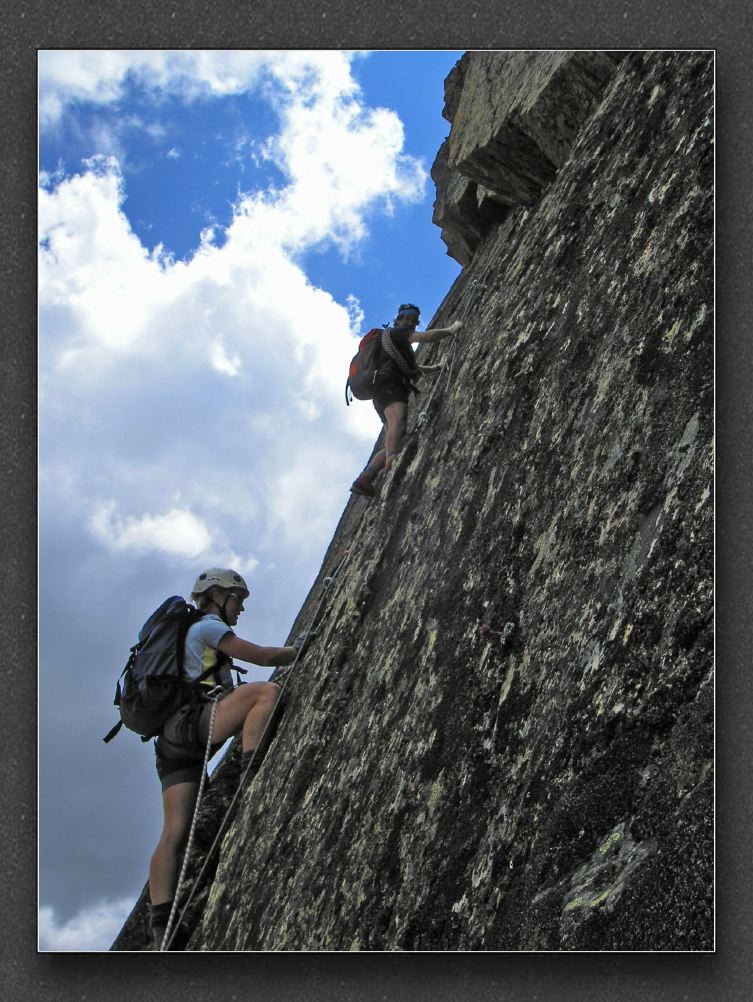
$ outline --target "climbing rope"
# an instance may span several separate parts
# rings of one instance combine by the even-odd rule
[[[198,805],[202,790],[210,746],[208,741],[204,772],[197,799],[197,804],[187,847],[170,918],[160,950],[167,950],[177,930],[183,921],[196,890],[200,884],[209,862],[217,847],[238,796],[243,789],[246,777],[253,764],[259,749],[263,747],[265,738],[275,715],[275,711],[282,698],[285,686],[291,677],[301,655],[302,646],[291,665],[287,666],[285,677],[274,705],[256,748],[240,778],[237,788],[230,802],[213,841],[205,857],[201,868],[172,932],[170,930],[184,875],[194,828],[198,812]],[[333,573],[323,580],[323,593],[316,608],[305,636],[309,637],[312,633],[319,613],[331,585],[349,558],[352,549],[348,548]],[[216,701],[210,722],[210,736],[216,706]]]
[[[166,951],[172,939],[173,924],[177,908],[177,904],[184,879],[191,850],[200,806],[207,775],[207,769],[211,748],[213,728],[221,687],[217,686],[206,696],[213,702],[209,724],[209,729],[203,765],[202,774],[193,815],[192,821],[181,870],[173,900],[173,904],[160,948],[160,952]]]

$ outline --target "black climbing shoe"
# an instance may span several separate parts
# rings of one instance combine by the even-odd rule
[[[150,942],[147,948],[150,952],[160,952],[166,928],[166,926],[157,927],[156,925],[150,928]]]
[[[175,952],[183,952],[190,938],[190,931],[183,925],[179,925],[171,930],[170,943],[166,951]],[[149,952],[162,952],[162,944],[164,937],[166,926],[164,927],[151,927],[150,931],[151,937],[150,942],[146,949]]]
[[[376,496],[376,491],[371,481],[362,473],[353,483],[349,489],[352,493],[372,499]]]

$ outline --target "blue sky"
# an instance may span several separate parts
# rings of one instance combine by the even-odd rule
[[[443,83],[461,52],[181,52],[40,51],[39,68],[40,853],[39,857],[40,949],[106,950],[144,884],[149,857],[160,831],[161,806],[151,749],[126,731],[107,747],[100,740],[114,721],[113,688],[139,626],[166,595],[187,592],[199,569],[216,564],[235,566],[246,575],[253,593],[236,632],[261,644],[283,644],[349,497],[348,486],[367,459],[381,425],[369,404],[343,406],[346,367],[362,331],[390,320],[404,298],[421,304],[425,327],[459,272],[431,221],[434,194],[429,168],[450,126],[442,117]]]

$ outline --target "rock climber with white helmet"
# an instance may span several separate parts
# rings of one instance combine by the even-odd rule
[[[233,630],[249,595],[249,589],[241,575],[231,569],[211,568],[198,575],[190,599],[204,615],[189,627],[185,641],[183,667],[187,680],[198,679],[210,669],[216,669],[201,682],[208,692],[221,686],[211,731],[211,755],[228,739],[240,733],[242,745],[241,769],[250,782],[261,763],[254,755],[278,699],[279,686],[271,682],[242,683],[234,688],[231,671],[233,658],[265,667],[275,667],[293,663],[306,638],[301,636],[290,647],[267,647],[239,638]],[[163,829],[149,868],[150,923],[154,944],[159,948],[168,922],[178,877],[179,852],[186,841],[202,775],[213,702],[200,698],[184,705],[167,720],[155,742],[156,768],[162,785],[164,818]]]

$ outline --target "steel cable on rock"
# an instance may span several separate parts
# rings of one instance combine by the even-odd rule
[[[207,775],[207,768],[210,755],[213,726],[219,699],[218,693],[213,700],[210,693],[209,697],[213,704],[210,716],[208,737],[203,764],[202,774],[182,866],[173,900],[171,911],[160,948],[160,952],[166,951],[173,937],[173,925],[180,893],[184,879],[191,850],[200,806]],[[180,925],[178,921],[176,928]]]
[[[492,253],[481,275],[472,279],[468,286],[466,302],[459,321],[463,323],[470,307],[472,297],[472,293],[476,286],[483,286],[483,281],[492,263],[494,256]],[[437,388],[442,380],[443,373],[439,373],[426,404],[418,415],[416,430],[421,429],[428,415],[428,411]],[[457,343],[457,335],[455,335],[449,354],[449,363],[447,367],[447,373],[446,390],[450,385]]]
[[[256,748],[240,778],[237,788],[223,817],[217,832],[178,919],[173,925],[177,904],[184,879],[195,830],[202,795],[207,775],[207,765],[211,747],[211,736],[218,699],[213,701],[203,772],[182,867],[168,923],[160,950],[166,951],[184,919],[198,887],[223,833],[230,815],[260,748],[262,747],[287,683],[292,676],[301,655],[302,646],[291,665],[285,668],[278,677],[284,676],[279,693]],[[325,577],[324,590],[305,636],[311,635],[322,606],[328,594],[329,587],[338,575],[348,559],[352,549],[348,548],[331,576]],[[462,324],[470,307],[473,289],[482,282],[493,260],[492,256],[479,277],[472,280],[469,286],[467,300],[460,318]],[[425,406],[418,416],[416,429],[420,430],[425,420],[435,392],[442,378],[441,372],[435,383]],[[457,342],[455,338],[449,354],[446,388],[450,385]]]
[[[183,863],[183,867],[174,899],[173,907],[160,950],[167,950],[177,930],[184,919],[191,902],[224,831],[231,812],[239,795],[243,789],[246,778],[260,748],[262,747],[287,683],[291,677],[301,655],[303,645],[298,651],[294,660],[288,668],[273,707],[256,748],[240,778],[237,788],[226,810],[212,844],[206,854],[201,868],[172,932],[170,930],[178,899],[178,895],[184,876],[192,837],[198,812],[198,805],[204,782],[210,746],[208,741],[205,759],[205,768],[197,799],[197,805]],[[347,561],[352,549],[348,548],[340,562],[331,575],[313,615],[309,628],[306,632],[306,637],[313,631],[319,612],[327,596],[329,589]],[[210,737],[216,705],[215,701],[210,722]]]

